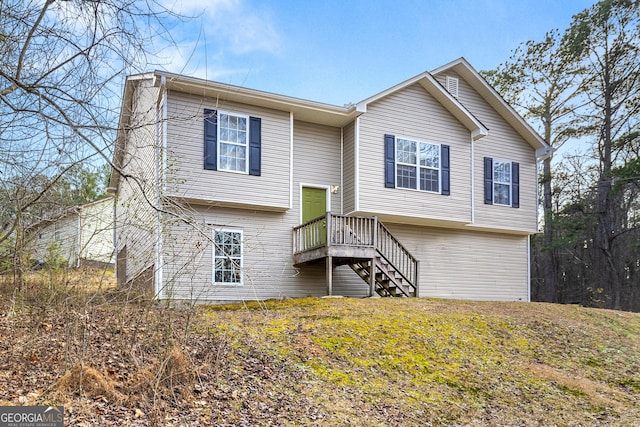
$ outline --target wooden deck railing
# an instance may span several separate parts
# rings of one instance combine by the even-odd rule
[[[419,263],[411,254],[390,232],[376,217],[367,217],[347,216],[328,213],[325,215],[312,220],[293,229],[293,253],[299,253],[325,246],[344,245],[362,247],[373,247],[386,262],[392,265],[405,280],[417,288],[418,282],[418,271]]]
[[[419,268],[419,261],[397,240],[383,224],[378,222],[376,250],[390,265],[391,263],[407,282],[411,283],[417,291],[418,286]]]

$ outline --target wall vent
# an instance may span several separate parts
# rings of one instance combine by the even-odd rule
[[[458,78],[447,76],[446,77],[446,88],[449,93],[453,96],[457,98],[458,96],[458,82],[459,82]]]

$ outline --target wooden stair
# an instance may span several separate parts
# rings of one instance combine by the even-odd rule
[[[293,257],[295,266],[301,266],[325,260],[327,268],[327,286],[329,296],[332,291],[332,273],[334,265],[349,265],[369,286],[369,296],[373,296],[374,292],[383,297],[416,297],[418,293],[419,262],[390,232],[376,217],[361,217],[338,215],[327,212],[325,216],[317,218],[294,228],[294,250]]]
[[[387,262],[380,256],[376,256],[374,260],[359,260],[348,265],[367,283],[371,283],[371,272],[373,263],[374,279],[374,287],[373,291],[382,297],[416,297],[416,292],[415,287],[405,281],[401,273],[392,265]]]

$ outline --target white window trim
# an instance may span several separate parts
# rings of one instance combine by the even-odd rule
[[[513,178],[512,174],[513,172],[512,161],[503,159],[493,158],[492,167],[492,186],[493,204],[499,206],[505,206],[512,207],[512,184]],[[495,168],[496,163],[508,163],[510,180],[511,181],[507,182],[499,181],[495,179]],[[509,189],[508,194],[509,202],[508,204],[500,203],[496,203],[496,184],[508,185]]]
[[[216,153],[217,157],[216,161],[218,166],[218,171],[242,174],[249,174],[249,160],[250,122],[250,117],[249,115],[223,110],[218,110],[217,115],[216,137],[217,141],[216,142],[217,146]],[[246,151],[245,166],[245,170],[241,171],[228,169],[224,169],[221,167],[222,163],[220,159],[221,155],[221,140],[220,135],[221,131],[220,116],[223,114],[247,119],[246,120],[246,132],[247,136],[245,145]],[[227,143],[240,146],[240,144],[224,141]]]
[[[442,150],[441,143],[425,140],[415,139],[417,138],[399,135],[395,136],[394,153],[395,160],[394,169],[396,184],[397,189],[414,191],[418,191],[424,193],[440,194],[442,189]],[[411,164],[398,161],[397,150],[399,139],[415,142],[419,145],[420,143],[437,146],[438,148],[438,161],[440,166],[437,168],[428,167],[419,165],[419,148],[417,145],[416,158],[416,164]],[[398,185],[397,172],[398,164],[403,165],[416,167],[416,188],[412,188],[402,187]],[[420,187],[420,168],[423,168],[438,171],[438,187],[437,191],[421,190]]]
[[[235,287],[244,285],[244,270],[243,272],[244,264],[244,234],[242,229],[221,227],[219,228],[215,228],[212,232],[212,273],[211,280],[214,285]],[[216,270],[215,237],[215,233],[223,233],[225,232],[232,232],[240,234],[241,249],[240,258],[240,280],[238,283],[226,282],[217,282],[215,279]]]

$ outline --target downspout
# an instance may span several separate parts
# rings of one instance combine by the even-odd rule
[[[531,249],[530,242],[531,236],[529,235],[527,239],[527,302],[531,302]]]
[[[359,164],[359,136],[360,118],[358,115],[355,122],[354,137],[355,141],[354,146],[354,193],[355,200],[354,207],[354,211],[357,212],[359,211]]]
[[[78,211],[78,248],[76,252],[76,268],[80,268],[80,262],[82,247],[82,210],[79,206]]]
[[[154,289],[155,297],[159,299],[164,299],[163,266],[163,240],[162,225],[161,202],[161,195],[164,189],[164,182],[162,174],[165,164],[164,151],[166,148],[166,121],[167,117],[166,92],[166,80],[165,76],[161,76],[161,81],[159,91],[160,98],[159,101],[161,105],[156,107],[156,113],[155,130],[156,140],[155,167],[156,223],[154,228],[156,245],[155,244],[154,262],[155,266]]]
[[[294,125],[294,121],[293,112],[289,112],[290,120],[289,128],[290,126],[289,155],[289,167],[290,171],[289,176],[290,185],[289,198],[289,209],[293,209],[293,193],[294,189],[293,188],[294,184],[293,169],[293,165],[294,161],[293,157],[294,153],[293,154]]]
[[[539,200],[540,202],[539,193],[540,188],[539,173],[539,158],[536,158],[536,160],[535,165],[536,163],[535,172],[536,194],[536,230],[540,231],[540,220],[539,215],[540,211]]]
[[[475,161],[474,144],[474,140],[472,135],[471,137],[471,145],[470,149],[471,159],[471,224],[475,224]]]
[[[114,267],[114,275],[117,279],[118,275],[118,267],[117,256],[118,252],[117,241],[117,201],[119,196],[119,192],[115,192],[113,199],[113,206],[112,210],[113,216],[112,246],[113,250],[112,255],[112,259]],[[118,283],[116,284],[119,286],[122,284]],[[126,276],[125,279],[126,282]]]
[[[344,186],[344,129],[345,128],[341,127],[341,132],[340,139],[341,137],[340,146],[340,203],[341,207],[340,214],[344,216],[344,194],[343,190]]]

